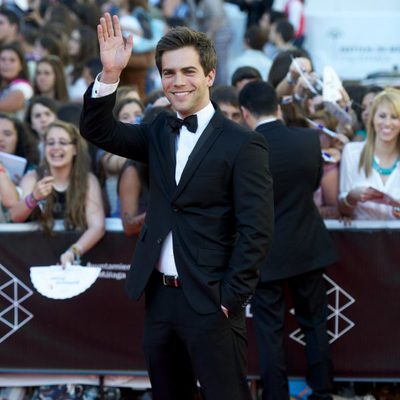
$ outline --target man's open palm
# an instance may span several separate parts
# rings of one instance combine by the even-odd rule
[[[100,18],[100,23],[97,27],[97,31],[100,50],[100,56],[103,67],[103,72],[110,76],[114,76],[118,79],[120,74],[127,64],[132,52],[133,36],[131,35],[125,40],[122,34],[121,28],[118,17],[115,14],[112,18],[109,13],[105,13],[104,17]]]

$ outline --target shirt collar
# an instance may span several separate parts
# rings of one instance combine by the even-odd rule
[[[276,121],[278,119],[275,117],[268,117],[264,118],[258,121],[255,127],[256,128],[261,125],[264,124]]]

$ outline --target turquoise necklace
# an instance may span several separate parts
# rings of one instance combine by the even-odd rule
[[[400,160],[400,158],[398,158],[390,168],[384,168],[380,166],[374,158],[373,161],[373,167],[379,174],[384,175],[390,175],[395,169]]]

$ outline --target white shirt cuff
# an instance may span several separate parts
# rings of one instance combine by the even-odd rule
[[[99,78],[101,74],[100,72],[96,77],[94,83],[92,90],[92,98],[95,98],[104,97],[111,94],[115,92],[118,86],[120,81],[119,78],[116,83],[110,84],[100,82]]]

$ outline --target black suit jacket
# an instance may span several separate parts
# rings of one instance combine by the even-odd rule
[[[336,259],[336,253],[330,236],[313,201],[313,193],[319,186],[322,173],[322,161],[320,144],[317,131],[310,129],[286,127],[280,120],[259,125],[256,129],[267,139],[270,156],[270,168],[273,179],[275,218],[275,230],[271,250],[261,272],[261,281],[268,281],[288,278],[332,264]]]
[[[153,270],[158,262],[162,244],[168,233],[172,230],[175,261],[184,292],[190,304],[199,313],[216,312],[222,304],[234,313],[239,312],[248,302],[254,292],[259,276],[260,267],[264,263],[271,238],[273,223],[273,205],[272,182],[269,170],[267,145],[262,135],[246,130],[227,119],[217,110],[195,147],[182,174],[179,184],[175,184],[175,150],[176,136],[166,122],[166,114],[162,113],[149,125],[133,125],[117,122],[112,116],[115,94],[100,98],[91,98],[91,86],[85,94],[81,123],[81,135],[103,149],[125,157],[135,159],[149,165],[149,202],[144,226],[138,238],[127,284],[128,293],[136,300],[140,297]]]

